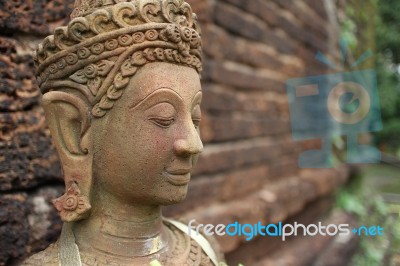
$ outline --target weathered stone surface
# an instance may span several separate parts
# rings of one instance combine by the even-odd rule
[[[61,228],[61,221],[54,207],[51,202],[54,198],[59,197],[63,191],[63,186],[57,186],[53,187],[47,187],[28,193],[2,194],[0,197],[0,248],[0,265],[18,265],[19,262],[30,253],[42,250],[58,238]]]
[[[0,135],[0,158],[4,158],[0,162],[0,191],[14,190],[19,189],[28,189],[50,181],[61,181],[61,168],[54,148],[51,142],[49,133],[46,129],[43,112],[41,108],[36,108],[31,111],[22,112],[0,113],[0,125],[2,125],[2,131]]]
[[[43,110],[38,106],[39,96],[39,92],[36,81],[34,77],[34,69],[30,46],[13,39],[0,37],[0,49],[3,53],[0,57],[0,156],[0,191],[14,190],[19,189],[27,189],[46,182],[56,180],[60,180],[61,174],[61,170],[55,150],[51,143],[50,136],[45,123]]]
[[[49,1],[41,0],[16,0],[14,1],[0,1],[0,30],[4,33],[12,34],[13,32],[18,31],[27,33],[50,34],[50,23],[61,20],[65,20],[72,10],[73,0],[62,1],[62,0]]]
[[[29,241],[30,230],[26,217],[29,212],[29,207],[27,203],[27,195],[22,193],[18,194],[0,195],[0,248],[0,265],[6,265],[19,259],[27,252],[27,248]]]
[[[34,75],[34,66],[32,58],[28,53],[19,54],[17,51],[20,47],[15,39],[0,37],[0,49],[2,52],[0,56],[0,111],[6,111],[10,112],[26,110],[30,109],[33,106],[38,105],[39,93]]]
[[[32,191],[36,186],[48,183],[61,183],[61,168],[44,121],[43,110],[38,107],[39,93],[34,75],[34,70],[31,52],[38,38],[33,35],[15,35],[15,37],[8,37],[0,36],[0,183],[0,221],[1,238],[0,249],[0,265],[15,264],[31,252],[43,249],[59,235],[59,230],[54,230],[59,219],[52,206],[49,217],[39,216],[33,223],[28,220],[35,216],[35,209],[32,204],[33,197]],[[48,33],[48,22],[53,21],[65,16],[57,1],[46,3],[39,1],[1,1],[0,6],[0,27],[2,34],[12,35],[19,32],[40,33]],[[34,228],[42,226],[47,223],[50,229],[45,232]],[[49,204],[54,195],[49,195],[47,199]],[[13,191],[25,191],[30,193],[13,193]],[[43,5],[48,7],[44,16]],[[64,1],[62,5],[69,2]]]
[[[64,192],[64,185],[57,185],[59,186],[45,187],[37,190],[30,194],[29,193],[28,203],[30,207],[28,215],[24,218],[28,221],[30,228],[29,251],[33,253],[43,250],[51,243],[57,240],[61,231],[62,223],[58,213],[52,203],[52,200],[61,196]]]

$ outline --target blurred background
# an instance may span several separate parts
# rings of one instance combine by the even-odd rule
[[[379,225],[384,228],[384,235],[377,237],[340,236],[292,237],[283,243],[279,238],[264,237],[246,241],[244,237],[222,237],[218,239],[229,265],[387,265],[400,265],[400,82],[400,2],[396,0],[308,0],[300,1],[278,0],[188,0],[201,21],[204,52],[204,69],[202,80],[204,94],[201,132],[205,148],[194,174],[185,203],[165,208],[165,215],[211,224],[246,223],[313,223],[363,225]],[[64,189],[61,167],[50,137],[39,101],[39,92],[34,76],[34,67],[31,54],[38,43],[58,26],[66,25],[74,0],[0,0],[0,265],[15,265],[31,254],[44,249],[58,238],[62,224],[50,200],[63,194]],[[293,139],[291,123],[294,114],[290,112],[286,86],[287,80],[372,68],[377,74],[383,130],[376,132],[361,132],[358,141],[379,148],[382,153],[380,163],[366,165],[346,163],[346,136],[332,136],[331,169],[305,169],[299,167],[299,156],[304,151],[322,148],[321,138],[299,141]],[[317,53],[324,54],[326,60],[339,66],[336,70],[316,58]],[[326,102],[316,102],[311,106],[315,111],[326,110]],[[347,44],[347,53],[343,59],[339,43]],[[371,56],[358,64],[354,64],[368,51]]]

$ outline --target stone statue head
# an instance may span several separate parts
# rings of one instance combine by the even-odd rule
[[[46,38],[36,51],[35,60],[38,66],[37,75],[42,95],[42,101],[47,121],[63,167],[66,189],[65,195],[53,201],[63,220],[69,222],[81,220],[90,215],[92,193],[100,193],[109,200],[117,201],[123,204],[135,203],[139,204],[162,205],[177,203],[185,197],[191,170],[202,147],[198,128],[201,116],[200,105],[202,95],[199,76],[201,69],[201,40],[196,18],[188,4],[182,0],[76,0],[71,22],[67,27],[58,27],[53,34]]]

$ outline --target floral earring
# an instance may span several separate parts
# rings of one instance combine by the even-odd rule
[[[67,191],[64,195],[57,199],[53,200],[53,203],[57,210],[59,211],[61,219],[65,222],[71,222],[80,220],[87,217],[88,212],[91,208],[91,206],[88,199],[86,195],[81,195],[81,192],[76,182],[72,182]]]

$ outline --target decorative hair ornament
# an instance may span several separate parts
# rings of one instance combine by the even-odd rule
[[[60,27],[55,30],[54,35],[49,36],[39,45],[34,58],[38,67],[37,72],[39,86],[43,94],[53,90],[62,90],[71,89],[80,93],[92,108],[91,115],[97,118],[103,117],[113,106],[115,101],[121,97],[124,89],[139,67],[151,62],[167,62],[189,66],[201,73],[201,45],[200,32],[195,14],[193,14],[189,4],[181,0],[77,0],[72,15],[72,20],[67,27]]]

